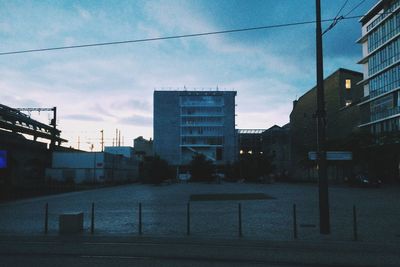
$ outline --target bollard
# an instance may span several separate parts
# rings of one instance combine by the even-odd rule
[[[187,205],[187,235],[190,235],[190,202],[188,202]]]
[[[48,203],[46,203],[45,206],[45,215],[44,230],[45,234],[49,233],[48,232]]]
[[[353,227],[354,241],[357,241],[358,239],[357,223],[357,218],[356,207],[357,206],[353,205]]]
[[[94,234],[94,202],[92,202],[91,213],[91,234]]]
[[[296,204],[293,204],[293,233],[294,239],[297,239],[298,238],[297,233],[297,219]]]
[[[139,203],[139,218],[138,229],[139,235],[142,235],[142,205],[143,204]]]
[[[241,207],[241,203],[239,203],[238,206],[238,223],[239,237],[242,237],[242,216]]]

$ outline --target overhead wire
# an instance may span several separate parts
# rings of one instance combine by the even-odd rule
[[[331,25],[321,34],[323,35],[332,29],[337,25],[337,23],[344,19],[360,6],[367,0],[362,0],[349,11],[349,12],[342,16],[338,16],[339,14],[343,9],[346,4],[347,4],[348,0],[346,0],[346,2],[342,6],[339,11]]]
[[[223,34],[243,32],[261,30],[304,25],[317,23],[314,19],[313,21],[308,21],[288,23],[255,27],[233,29],[217,31],[198,33],[169,36],[149,38],[129,40],[106,42],[77,45],[64,46],[44,48],[11,51],[7,52],[0,52],[0,56],[16,54],[30,53],[39,52],[72,49],[105,46],[132,43],[149,42],[156,41],[186,38],[214,35]],[[357,16],[341,16],[340,19],[350,19],[361,18],[365,15],[359,15]],[[325,19],[320,22],[328,22],[335,21],[335,19]],[[354,7],[351,12],[355,9]]]
[[[334,18],[332,23],[329,25],[327,29],[323,31],[322,35],[323,35],[333,28],[339,21],[340,20],[342,16],[339,17],[340,14],[346,5],[347,5],[348,1],[349,0],[346,0],[342,5],[341,7]]]

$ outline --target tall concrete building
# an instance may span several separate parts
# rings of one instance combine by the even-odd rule
[[[368,151],[369,159],[368,163],[370,175],[378,177],[386,181],[400,181],[400,0],[379,0],[377,4],[370,9],[360,21],[362,25],[362,37],[357,41],[362,44],[363,58],[358,62],[364,66],[364,77],[360,84],[364,86],[364,96],[360,104],[361,120],[359,127],[372,134],[374,141],[369,146]]]
[[[154,91],[154,150],[155,154],[166,160],[172,165],[179,166],[186,165],[191,161],[194,154],[201,153],[214,162],[219,165],[235,161],[237,147],[235,127],[235,101],[236,91]]]
[[[387,132],[400,131],[400,11],[400,0],[381,0],[373,7],[368,12],[360,21],[362,24],[362,37],[357,41],[362,44],[363,58],[358,62],[364,66],[364,77],[361,83],[364,87],[364,97],[360,105],[362,117],[360,127],[369,130],[372,134],[377,135]]]

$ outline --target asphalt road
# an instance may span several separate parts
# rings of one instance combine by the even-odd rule
[[[167,238],[130,237],[85,237],[81,236],[65,237],[11,236],[7,237],[3,236],[0,240],[0,266],[76,266],[198,266],[276,266],[287,267],[298,266],[302,267],[355,266],[371,267],[375,266],[392,267],[400,265],[400,256],[398,244],[383,243],[327,242],[293,241],[287,242],[243,240],[215,240],[188,238],[175,239]]]

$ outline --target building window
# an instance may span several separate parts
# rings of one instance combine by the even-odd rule
[[[350,100],[346,100],[346,106],[348,106],[352,104],[352,101]]]
[[[345,82],[345,88],[347,89],[351,89],[351,79],[346,79]]]

